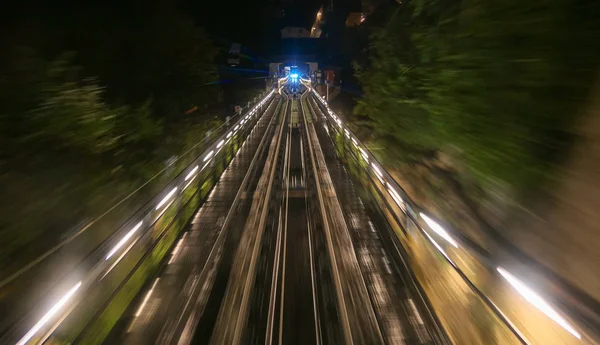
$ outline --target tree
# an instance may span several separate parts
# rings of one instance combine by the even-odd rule
[[[218,124],[219,120],[209,112],[219,103],[219,86],[202,87],[217,80],[217,71],[213,62],[216,51],[204,33],[167,1],[152,1],[141,6],[135,2],[83,2],[58,7],[55,1],[26,1],[2,13],[6,28],[0,37],[4,47],[0,60],[0,167],[0,198],[3,202],[0,208],[0,272],[9,264],[16,267],[55,243],[65,234],[91,217],[96,217],[163,168],[165,160],[186,150],[204,138],[204,132]],[[183,113],[193,105],[201,105],[200,110],[190,115]]]
[[[596,38],[598,26],[590,14],[597,10],[597,5],[587,1],[543,0],[524,2],[511,0],[491,3],[469,0],[442,2],[431,0],[415,0],[401,7],[399,15],[372,36],[371,63],[359,74],[366,94],[355,111],[359,114],[365,114],[373,121],[375,137],[385,146],[390,161],[421,161],[445,151],[459,152],[460,160],[481,183],[491,180],[499,180],[519,190],[529,190],[547,180],[567,150],[572,138],[571,127],[584,110],[588,91],[593,80],[599,50]],[[402,147],[397,153],[394,147]]]

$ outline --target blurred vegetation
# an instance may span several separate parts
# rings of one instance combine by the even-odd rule
[[[0,57],[0,230],[0,270],[35,255],[93,217],[97,216],[166,166],[166,162],[203,139],[206,131],[221,123],[216,114],[220,99],[217,69],[213,62],[217,52],[203,31],[168,2],[160,0],[140,3],[133,1],[72,3],[68,5],[53,1],[23,1],[0,10],[3,29],[0,37],[3,48]],[[185,114],[193,106],[199,107],[197,111]]]
[[[355,110],[355,121],[371,131],[371,141],[388,165],[429,164],[443,155],[481,185],[493,180],[509,187],[518,195],[530,193],[552,177],[556,167],[563,159],[573,139],[573,129],[579,117],[585,113],[592,85],[596,79],[599,54],[599,2],[584,0],[543,0],[523,1],[511,0],[484,2],[473,0],[412,0],[390,9],[383,6],[373,18],[387,12],[386,21],[366,24],[379,26],[372,35],[368,63],[357,67],[357,73],[365,93]]]

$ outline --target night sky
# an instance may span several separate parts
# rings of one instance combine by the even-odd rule
[[[206,30],[216,45],[228,49],[231,43],[238,42],[250,51],[267,58],[272,52],[270,45],[274,44],[279,37],[279,30],[286,26],[298,26],[310,28],[319,7],[330,0],[256,0],[252,1],[244,0],[174,0],[175,4],[200,27]],[[65,0],[25,0],[21,2],[0,2],[0,19],[5,22],[44,11],[40,9],[51,7],[55,10],[68,9],[72,5],[85,6],[85,4],[102,3],[117,7],[125,7],[133,9],[148,6],[147,1],[129,0],[89,0],[85,1]],[[159,2],[169,0],[148,0]],[[110,23],[109,17],[106,24]]]
[[[205,29],[217,45],[227,47],[233,42],[239,42],[251,53],[266,58],[275,51],[271,45],[276,44],[279,35],[279,30],[285,26],[300,26],[309,29],[319,8],[323,4],[323,0],[261,0],[251,1],[237,0],[227,1],[185,0],[182,4],[185,11],[196,21],[197,25]]]

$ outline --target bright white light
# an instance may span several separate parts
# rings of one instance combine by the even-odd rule
[[[189,181],[182,189],[182,193],[190,186],[192,182],[196,179],[197,175],[194,175]]]
[[[420,215],[431,229],[440,236],[455,247],[458,248],[458,244],[457,243],[444,228],[432,219],[425,214],[421,212]]]
[[[143,221],[140,221],[137,225],[132,228],[113,248],[108,254],[104,260],[108,260],[120,249],[143,224]]]
[[[358,148],[358,145],[355,139],[353,138],[352,137],[352,142],[356,148],[357,146]]]
[[[203,162],[205,162],[211,158],[213,156],[214,152],[215,151],[210,151],[205,157],[203,160]]]
[[[161,218],[164,214],[169,208],[172,204],[173,204],[174,200],[171,200],[161,211],[155,218],[154,221],[156,221]],[[195,178],[191,179],[189,183],[187,184],[191,184],[191,181],[195,180],[193,179]]]
[[[199,167],[200,166],[195,166],[188,174],[185,178],[184,180],[186,181],[190,178],[195,174]]]
[[[368,163],[369,161],[367,153],[360,147],[358,147],[359,150],[364,160]]]
[[[226,141],[222,140],[218,143],[217,148],[220,148],[225,142]]]
[[[135,315],[135,317],[139,317],[141,314],[151,295],[160,278],[157,278],[153,284],[150,290],[145,297],[140,307],[137,311]]]
[[[229,138],[232,136],[233,132],[229,132],[226,137]]]
[[[34,326],[30,331],[26,333],[16,345],[23,345],[27,343],[44,325],[47,322],[58,312],[81,286],[82,282],[80,281],[74,286],[42,317]]]
[[[294,79],[297,79],[298,78],[298,74],[296,73],[292,74],[290,74],[290,77]]]
[[[237,124],[234,128],[234,131],[237,131],[240,126],[238,125]]]
[[[532,290],[520,280],[507,271],[498,266],[497,270],[525,299],[570,333],[577,338],[581,340],[581,334],[576,331],[569,323],[540,296]]]
[[[390,186],[388,189],[388,190],[390,194],[394,200],[398,205],[399,206],[403,207],[404,202],[403,201],[403,200],[399,195],[394,188]]]
[[[383,175],[381,171],[375,164],[376,163],[371,163],[371,166],[376,175],[376,176],[382,184],[385,184],[385,182],[383,178]]]
[[[372,166],[373,169],[376,174],[377,175],[381,178],[383,178],[383,175],[380,169],[373,163]]]
[[[156,207],[156,210],[160,209],[174,194],[178,188],[176,187],[174,187],[158,204]]]
[[[440,245],[431,237],[427,231],[424,231],[424,232],[426,236],[429,240],[444,257],[454,266],[456,266],[454,263]]]
[[[127,254],[136,243],[134,240],[121,254],[112,264],[108,270],[106,270],[106,271],[100,279],[101,280],[103,280],[120,262]]]
[[[348,130],[345,129],[344,131],[347,138],[351,138],[350,137]]]

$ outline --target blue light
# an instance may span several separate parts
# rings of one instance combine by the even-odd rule
[[[292,74],[290,74],[290,77],[293,79],[297,79],[299,75],[296,73]]]

